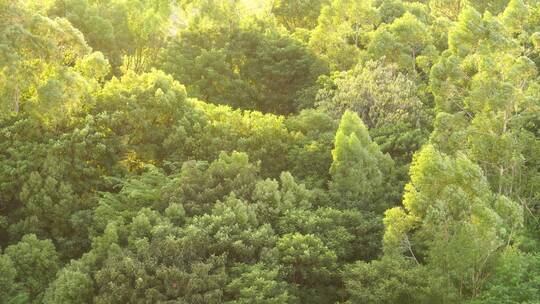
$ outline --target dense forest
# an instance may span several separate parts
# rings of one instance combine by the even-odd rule
[[[317,304],[540,303],[540,0],[0,0],[0,303],[62,303]]]

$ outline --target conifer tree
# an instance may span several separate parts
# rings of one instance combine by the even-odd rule
[[[383,182],[393,162],[390,157],[381,153],[377,144],[372,141],[370,137],[367,129],[356,113],[346,111],[343,115],[335,139],[335,145],[332,152],[333,158],[333,162],[330,169],[332,179],[330,183],[330,190],[339,207],[346,208],[351,208],[369,211],[383,211],[386,203],[381,201],[383,195],[382,191]]]

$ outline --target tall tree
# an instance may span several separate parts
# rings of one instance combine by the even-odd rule
[[[440,153],[433,146],[429,145],[416,155],[411,171],[411,182],[407,186],[403,202],[404,208],[398,207],[388,210],[385,216],[386,231],[384,237],[385,252],[389,255],[396,254],[405,256],[420,264],[427,264],[439,275],[445,279],[449,287],[448,293],[452,293],[453,289],[466,298],[478,296],[497,257],[503,250],[515,242],[523,223],[523,211],[520,205],[503,196],[492,193],[481,169],[464,155],[459,155],[454,158]]]
[[[335,146],[332,152],[333,162],[330,169],[330,173],[332,178],[329,187],[336,200],[336,204],[341,208],[352,208],[369,211],[383,211],[391,202],[384,202],[384,182],[393,165],[392,158],[380,152],[378,145],[371,140],[367,128],[355,112],[346,111],[343,115],[335,139]]]

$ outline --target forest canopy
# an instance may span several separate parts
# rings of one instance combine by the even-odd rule
[[[459,303],[478,304],[540,303],[540,0],[71,0],[0,0],[0,303],[44,303],[335,304]]]

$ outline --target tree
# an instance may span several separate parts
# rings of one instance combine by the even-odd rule
[[[168,75],[154,69],[152,72],[138,75],[131,71],[119,79],[114,78],[106,84],[100,92],[92,112],[102,117],[106,125],[127,144],[128,151],[122,157],[131,169],[136,169],[143,163],[160,163],[170,154],[175,153],[185,157],[197,149],[189,145],[187,134],[201,122],[192,102],[186,100],[186,93],[185,88]],[[186,143],[181,146],[171,140],[177,140],[181,135]],[[182,133],[171,132],[171,129]]]
[[[229,304],[246,304],[250,303],[265,304],[298,303],[297,298],[291,294],[289,285],[279,278],[279,274],[277,269],[265,269],[264,265],[256,264],[252,266],[246,266],[245,269],[241,269],[241,273],[239,277],[232,280],[227,287],[227,289],[234,300],[227,302]]]
[[[532,203],[531,191],[523,192],[521,185],[535,183],[533,178],[536,174],[529,171],[523,164],[523,159],[530,159],[524,146],[536,141],[537,137],[521,124],[526,121],[530,123],[536,119],[528,113],[536,107],[532,101],[537,95],[538,89],[534,83],[537,73],[536,65],[533,61],[534,55],[522,56],[522,51],[534,47],[527,42],[530,35],[525,31],[526,25],[521,22],[509,22],[509,16],[519,11],[527,17],[529,8],[518,1],[512,1],[503,13],[496,17],[487,12],[483,16],[471,6],[462,11],[455,26],[449,32],[449,49],[432,69],[431,84],[437,105],[441,111],[435,123],[436,127],[431,140],[448,153],[464,153],[472,160],[479,164],[487,177],[492,191],[505,195],[518,202],[527,210]],[[526,176],[527,182],[517,182],[518,176]],[[537,218],[534,212],[527,212],[531,216]]]
[[[479,48],[493,51],[503,49],[508,46],[509,42],[500,31],[500,26],[495,18],[489,13],[483,16],[476,10],[472,7],[468,6],[461,11],[455,26],[448,34],[448,38],[449,50],[460,57],[464,57],[475,52]]]
[[[413,261],[405,259],[401,257],[390,256],[386,256],[379,260],[375,260],[369,263],[359,261],[347,267],[343,274],[345,287],[348,294],[348,303],[431,303],[435,302],[446,303],[453,303],[455,299],[444,294],[443,290],[449,287],[442,284],[441,280],[432,275],[427,267],[416,265]]]
[[[332,178],[329,188],[337,201],[338,208],[351,208],[368,211],[380,211],[384,210],[388,203],[384,201],[383,182],[392,166],[393,162],[390,157],[381,153],[377,144],[372,141],[364,124],[356,114],[347,110],[343,115],[335,139],[335,146],[332,152],[333,158],[333,162],[330,171]]]
[[[54,1],[47,11],[48,16],[65,18],[83,33],[92,48],[104,53],[113,66],[113,71],[118,75],[120,71],[133,70],[137,72],[148,71],[161,48],[163,47],[170,27],[170,18],[173,8],[171,2],[158,0],[144,1],[116,1],[112,2],[73,0],[63,1]]]
[[[329,62],[331,70],[346,70],[357,64],[360,56],[360,47],[365,47],[368,42],[369,33],[380,24],[380,18],[378,10],[374,6],[373,1],[349,0],[335,0],[329,5],[322,8],[317,27],[314,29],[309,42],[310,47],[318,54]]]
[[[330,115],[318,110],[304,110],[295,116],[289,116],[285,122],[287,129],[297,134],[299,138],[294,141],[289,149],[288,158],[288,163],[293,167],[289,169],[292,175],[304,181],[309,186],[313,186],[321,188],[325,187],[329,180],[329,170],[332,160],[331,152],[338,123]]]
[[[271,114],[266,114],[256,111],[250,111],[234,110],[226,106],[218,106],[201,102],[196,105],[201,110],[208,123],[195,124],[195,127],[202,127],[196,131],[199,135],[188,142],[196,142],[194,149],[198,160],[212,161],[222,152],[232,153],[234,151],[246,153],[253,163],[260,161],[261,173],[262,177],[278,177],[282,171],[286,171],[289,165],[287,156],[291,146],[298,139],[294,131],[287,129],[285,117]],[[178,138],[171,135],[171,139],[175,145],[171,145],[171,149],[178,145],[183,137]],[[186,136],[185,127],[180,135]]]
[[[6,128],[2,136],[2,151],[0,158],[2,171],[0,183],[3,190],[1,198],[8,225],[2,241],[14,243],[24,235],[33,233],[42,238],[48,238],[54,241],[63,258],[73,258],[87,250],[90,244],[89,235],[91,215],[91,209],[95,207],[96,191],[109,189],[102,177],[108,175],[115,175],[121,172],[117,166],[118,156],[123,149],[117,138],[93,117],[89,116],[73,125],[64,125],[63,132],[58,132],[34,117],[27,117]]]
[[[50,0],[44,1],[0,0],[0,303],[194,303],[198,304],[399,303],[535,303],[539,301],[540,195],[540,7],[537,0],[435,0],[413,1],[391,0],[229,0]]]
[[[289,31],[293,31],[299,28],[311,29],[315,27],[322,7],[328,4],[329,0],[305,1],[300,0],[288,1],[279,0],[277,1],[271,1],[272,4],[271,11],[279,22],[285,26]]]
[[[102,235],[94,239],[92,250],[78,262],[82,264],[82,270],[92,276],[95,288],[93,301],[97,303],[124,302],[137,302],[179,300],[189,302],[220,303],[227,280],[224,267],[225,257],[215,255],[206,247],[211,241],[208,233],[196,226],[175,227],[170,220],[159,213],[148,208],[142,208],[137,214],[127,221],[118,220],[110,222]]]
[[[331,250],[336,254],[338,264],[341,265],[359,260],[363,260],[368,261],[377,258],[381,252],[380,241],[383,231],[383,227],[381,217],[371,213],[365,213],[355,210],[342,210],[326,207],[314,209],[289,208],[274,227],[277,233],[281,235],[298,232],[298,233],[315,235]]]
[[[310,208],[317,195],[316,191],[311,191],[306,189],[305,185],[297,183],[292,175],[287,172],[283,172],[280,176],[279,182],[275,180],[268,179],[257,182],[253,191],[251,199],[255,205],[258,216],[266,222],[271,224],[276,229],[278,229],[278,220],[289,210],[302,210]]]
[[[5,250],[4,255],[11,259],[14,268],[16,272],[15,281],[21,285],[21,291],[28,294],[30,300],[34,303],[40,303],[47,287],[49,283],[54,277],[60,266],[58,256],[55,248],[50,240],[39,240],[34,234],[30,234],[24,236],[19,243],[8,246]]]
[[[356,65],[352,70],[333,75],[331,83],[318,91],[317,98],[317,104],[319,108],[339,118],[347,110],[357,113],[370,130],[370,135],[380,146],[382,151],[391,155],[394,159],[404,163],[410,162],[412,155],[427,139],[430,120],[430,109],[420,100],[417,84],[404,74],[400,72],[396,64],[385,64],[379,61],[370,61],[363,64]]]
[[[231,194],[233,194],[239,198],[247,198],[253,190],[257,178],[259,167],[255,164],[249,163],[247,154],[243,153],[234,152],[229,155],[224,153],[220,154],[219,158],[210,164],[202,162],[185,162],[182,167],[179,177],[175,180],[176,190],[173,195],[177,197],[178,201],[182,202],[189,216],[196,215],[201,215],[210,211],[212,207],[218,200],[222,200]]]
[[[12,298],[15,291],[17,287],[15,280],[17,276],[17,272],[10,257],[9,256],[0,254],[0,272],[2,273],[2,277],[0,279],[0,300],[7,303]]]
[[[269,224],[263,224],[257,215],[254,206],[242,201],[231,195],[223,202],[218,202],[213,208],[211,214],[206,214],[193,219],[193,225],[198,229],[209,235],[208,244],[208,249],[212,254],[227,257],[226,265],[230,265],[236,263],[252,263],[258,260],[262,252],[267,248],[272,248],[275,243],[275,238],[274,233]]]
[[[172,178],[168,177],[159,169],[153,166],[148,165],[140,175],[128,177],[126,177],[115,186],[120,189],[115,193],[106,192],[101,195],[93,213],[93,222],[92,229],[96,232],[102,232],[107,228],[108,224],[114,221],[125,222],[130,220],[139,213],[142,208],[148,208],[162,212],[173,206],[175,199],[174,192],[177,185]],[[183,205],[179,207],[183,209]]]
[[[87,303],[92,302],[93,292],[93,281],[89,275],[80,271],[68,270],[63,269],[58,274],[56,279],[47,290],[44,299],[44,303]]]
[[[462,154],[452,158],[441,153],[428,144],[416,157],[411,168],[411,182],[407,185],[403,201],[404,209],[398,207],[386,211],[385,220],[386,231],[384,237],[385,254],[398,254],[408,257],[417,263],[429,265],[464,297],[475,297],[481,291],[487,276],[499,252],[514,242],[517,234],[523,223],[523,213],[519,205],[503,196],[492,193],[480,168]]]
[[[313,85],[317,77],[326,72],[326,66],[301,42],[292,38],[285,32],[281,31],[270,20],[247,18],[242,22],[237,21],[235,16],[227,16],[228,23],[210,19],[196,20],[183,30],[169,43],[162,56],[160,67],[174,76],[187,86],[189,95],[214,103],[231,105],[240,108],[283,114],[295,112],[301,107],[296,101],[303,91]]]
[[[531,302],[538,301],[539,297],[537,292],[540,278],[538,271],[538,265],[540,261],[537,253],[533,254],[527,254],[521,252],[515,248],[509,248],[500,257],[501,261],[497,265],[491,278],[486,284],[486,288],[478,298],[471,302],[476,304],[487,303]]]
[[[290,283],[298,287],[300,300],[309,299],[318,302],[332,301],[335,297],[335,290],[330,289],[328,284],[333,284],[336,258],[335,254],[330,250],[314,235],[303,235],[299,233],[295,233],[285,235],[278,240],[275,248],[278,262],[282,267],[280,271],[280,276]]]
[[[396,63],[401,70],[412,72],[417,71],[417,61],[422,58],[432,62],[437,56],[436,48],[432,45],[432,39],[427,26],[414,15],[408,12],[387,26],[381,26],[375,32],[367,47],[367,51],[371,58],[376,59],[383,55],[386,61]]]
[[[47,98],[43,98],[44,93],[51,94],[51,90],[60,96],[67,85],[65,78],[73,77],[66,66],[72,64],[80,57],[87,55],[90,50],[81,33],[66,20],[59,18],[52,19],[33,12],[13,1],[4,1],[0,6],[0,15],[2,16],[0,36],[2,41],[2,48],[0,48],[0,94],[2,101],[0,105],[3,114],[16,113],[24,111],[39,113],[43,111],[48,111],[49,107],[58,108],[63,107],[69,100],[57,100],[43,106]],[[63,109],[68,111],[69,107]]]

